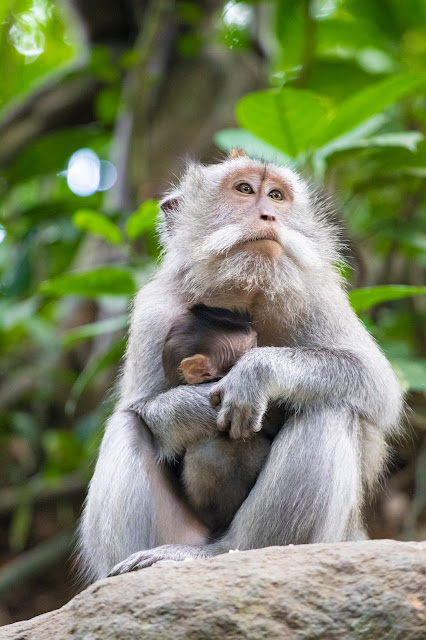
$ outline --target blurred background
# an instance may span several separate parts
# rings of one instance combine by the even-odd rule
[[[365,514],[371,536],[419,540],[425,533],[426,462],[425,427],[426,358],[424,286],[426,145],[422,133],[425,122],[426,1],[422,0],[279,0],[250,1],[92,0],[0,0],[0,625],[24,619],[63,605],[76,591],[71,560],[72,540],[105,420],[112,407],[114,381],[124,349],[129,305],[133,294],[151,275],[159,252],[154,226],[158,197],[180,171],[187,156],[213,162],[234,145],[245,148],[252,155],[292,165],[330,197],[347,231],[346,276],[353,306],[390,359],[407,393],[406,436],[397,442],[382,489]]]

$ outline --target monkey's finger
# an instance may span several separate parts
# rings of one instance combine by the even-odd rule
[[[263,415],[259,414],[256,414],[253,418],[251,422],[251,430],[254,434],[255,433],[259,432],[262,428],[262,421]]]
[[[248,431],[247,426],[247,417],[243,411],[236,409],[233,413],[232,419],[232,423],[230,427],[229,434],[230,438],[234,440],[240,439],[246,436]]]
[[[223,432],[228,430],[231,427],[233,410],[231,407],[222,407],[218,414],[217,421],[218,430]]]
[[[255,409],[243,408],[238,408],[233,412],[232,424],[230,428],[230,439],[239,439],[249,437],[254,433],[260,431],[262,426],[261,420],[261,416]]]
[[[222,391],[219,389],[215,389],[217,390],[213,390],[210,394],[210,403],[212,407],[216,407],[220,405],[222,401]]]

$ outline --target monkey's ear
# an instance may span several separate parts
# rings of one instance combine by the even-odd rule
[[[245,151],[241,148],[238,147],[231,149],[229,153],[228,154],[228,159],[241,158],[247,158],[249,157]]]
[[[178,207],[180,202],[181,196],[181,192],[176,190],[170,193],[161,200],[159,204],[161,211],[163,212],[166,225],[166,228],[169,233],[173,233],[174,217],[174,213]]]
[[[210,360],[207,356],[200,354],[195,354],[195,355],[182,360],[180,367],[183,376],[188,384],[198,384],[210,380],[214,377],[211,366]]]
[[[173,192],[164,197],[160,202],[160,208],[164,213],[166,217],[173,211],[178,207],[181,196],[180,191],[173,191]]]

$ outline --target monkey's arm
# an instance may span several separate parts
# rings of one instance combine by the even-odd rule
[[[166,458],[173,458],[181,454],[191,444],[209,438],[213,433],[217,433],[217,410],[211,406],[209,399],[214,383],[198,385],[182,385],[159,394],[151,399],[138,401],[132,404],[131,408],[143,419],[150,429],[154,437],[160,456]]]
[[[155,449],[160,458],[174,458],[183,452],[188,445],[207,438],[218,431],[217,424],[217,411],[209,403],[209,394],[212,384],[204,384],[200,386],[184,385],[173,388],[166,381],[162,363],[162,355],[165,339],[172,325],[185,308],[170,289],[158,276],[138,293],[134,303],[126,356],[120,387],[120,398],[118,409],[126,411],[131,410],[140,416],[153,434]]]
[[[222,405],[218,417],[218,427],[222,430],[230,429],[231,437],[238,438],[261,429],[261,423],[268,401],[289,401],[299,408],[324,405],[349,407],[378,426],[385,432],[390,432],[397,427],[402,407],[401,390],[390,365],[368,334],[358,327],[358,342],[336,339],[336,346],[312,347],[307,346],[293,347],[262,347],[253,349],[241,358],[226,377],[219,382],[212,391],[211,399],[214,406]]]

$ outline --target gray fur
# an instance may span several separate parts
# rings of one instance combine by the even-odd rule
[[[362,535],[360,512],[364,490],[377,482],[387,450],[385,436],[397,433],[402,406],[401,391],[389,363],[351,309],[335,266],[338,260],[338,234],[304,183],[288,168],[273,167],[294,194],[283,204],[282,213],[273,224],[283,242],[283,254],[275,263],[259,255],[231,251],[237,242],[249,238],[257,221],[255,209],[239,210],[229,203],[221,183],[232,170],[250,173],[262,164],[256,161],[237,158],[210,167],[190,166],[174,193],[173,206],[167,207],[167,219],[162,225],[162,239],[166,250],[162,264],[154,279],[136,296],[118,405],[107,426],[81,525],[81,555],[88,580],[147,566],[159,561],[213,555],[234,548],[244,549],[275,545],[359,539]],[[296,413],[275,438],[260,476],[221,540],[206,544],[207,531],[195,521],[167,478],[164,461],[180,455],[187,447],[208,440],[231,420],[230,437],[240,439],[261,428],[265,409],[270,401],[291,402]],[[244,306],[246,299],[259,334],[259,346],[243,356],[223,379],[215,384],[168,388],[162,371],[161,356],[164,340],[174,320],[191,304],[202,302],[216,306]],[[211,391],[223,400],[218,410],[208,400]]]

